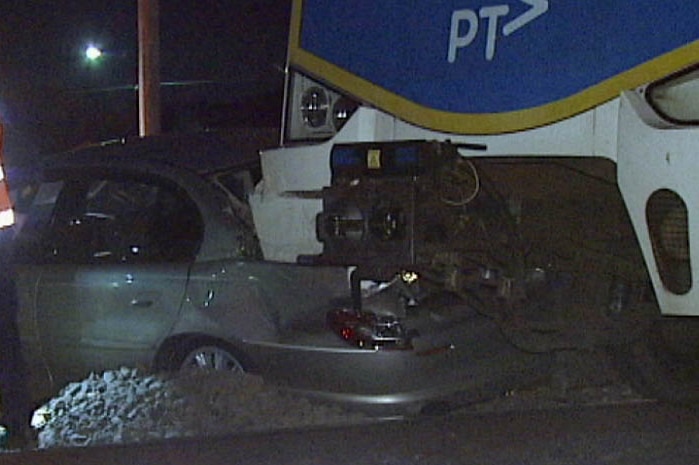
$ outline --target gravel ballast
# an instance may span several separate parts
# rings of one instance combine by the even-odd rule
[[[34,413],[33,425],[37,432],[38,447],[83,446],[129,442],[138,442],[177,437],[274,430],[298,427],[347,424],[366,421],[367,417],[361,413],[349,412],[337,406],[315,403],[303,397],[281,392],[265,385],[259,377],[221,372],[205,373],[195,372],[172,375],[142,375],[136,369],[123,368],[92,375],[82,381],[69,384],[56,396]]]
[[[248,374],[192,371],[173,374],[145,374],[129,367],[97,374],[92,374],[82,381],[71,383],[35,412],[33,421],[38,448],[71,447],[152,441],[169,438],[220,435],[310,427],[337,426],[373,422],[380,419],[336,405],[324,403],[266,385],[260,377]],[[561,358],[560,368],[550,382],[508,391],[493,399],[480,403],[448,406],[442,413],[487,414],[517,410],[564,408],[573,406],[649,402],[624,384],[611,369],[604,369],[604,359],[586,354]]]

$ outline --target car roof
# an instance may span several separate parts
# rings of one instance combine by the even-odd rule
[[[134,168],[144,172],[157,172],[163,174],[174,169],[205,177],[209,174],[223,171],[248,169],[252,171],[259,169],[259,157],[244,153],[238,150],[223,137],[215,133],[194,133],[190,134],[173,134],[115,140],[76,149],[64,152],[39,156],[27,163],[6,167],[6,177],[13,194],[14,202],[18,203],[17,194],[24,186],[44,177],[43,173],[56,170],[82,168]]]
[[[193,133],[189,134],[161,135],[114,140],[55,154],[45,155],[34,160],[28,165],[43,168],[58,165],[68,164],[74,166],[82,164],[89,165],[106,163],[137,162],[159,162],[203,174],[220,170],[259,165],[259,158],[242,152],[221,136],[215,133]]]

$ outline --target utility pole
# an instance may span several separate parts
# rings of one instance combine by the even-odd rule
[[[138,0],[138,25],[139,47],[139,83],[138,87],[139,97],[139,136],[155,135],[161,132],[160,82],[159,61],[159,13],[158,0]]]

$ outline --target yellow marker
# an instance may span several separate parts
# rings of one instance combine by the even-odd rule
[[[370,149],[367,153],[367,167],[370,169],[381,169],[381,153],[380,149]]]

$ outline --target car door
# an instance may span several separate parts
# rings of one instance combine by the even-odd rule
[[[184,295],[189,268],[194,258],[203,230],[196,208],[180,189],[152,178],[134,177],[128,175],[96,172],[87,177],[82,171],[79,176],[65,178],[50,222],[39,248],[41,256],[34,300],[36,328],[41,341],[43,355],[56,381],[63,382],[97,371],[125,366],[148,367],[158,345],[169,332],[177,320]],[[189,216],[186,226],[172,224],[172,219]]]

